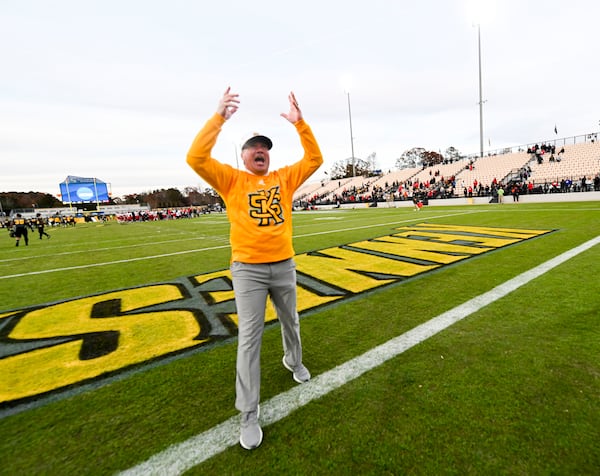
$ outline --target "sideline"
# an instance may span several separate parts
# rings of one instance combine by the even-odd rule
[[[0,280],[28,276],[38,275],[50,273],[68,271],[119,264],[155,259],[164,258],[180,255],[229,248],[229,244],[210,247],[194,249],[155,255],[124,259],[112,261],[95,263],[59,268],[55,268],[16,274],[0,276]],[[293,236],[293,239],[350,231],[383,226],[388,226],[417,221],[418,216],[409,219],[385,223],[380,223],[350,228],[338,229]],[[485,210],[476,211],[472,210],[470,211],[434,216],[427,216],[426,219],[434,219],[480,212]]]
[[[107,247],[81,250],[58,252],[60,253],[52,253],[52,257],[94,253],[104,251],[109,251],[120,250],[130,248],[139,248],[145,246],[154,246],[162,244],[168,244],[186,241],[200,241],[206,239],[207,235],[199,235],[193,238],[187,238],[177,239],[158,241],[150,243],[138,243],[109,248]],[[16,261],[21,261],[44,258],[48,255],[31,255],[27,256],[21,256],[12,258],[0,259],[0,263],[4,263]],[[214,239],[221,241],[227,240],[227,236],[223,234],[223,238],[219,240],[218,237],[210,236]]]
[[[319,398],[353,380],[429,338],[491,303],[501,298],[581,253],[600,243],[600,235],[576,247],[567,251],[464,303],[448,311],[443,313],[399,336],[312,379],[307,383],[300,385],[280,394],[261,404],[261,425],[265,427],[284,418],[299,408]],[[234,445],[238,444],[239,430],[239,416],[235,416],[212,428],[185,441],[171,446],[138,465],[119,474],[123,475],[179,475]]]

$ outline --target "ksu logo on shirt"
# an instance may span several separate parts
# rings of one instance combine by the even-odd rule
[[[267,190],[260,190],[252,194],[250,194],[249,199],[250,208],[249,213],[251,217],[259,221],[259,226],[277,225],[284,221],[283,214],[283,210],[280,203],[281,197],[279,186],[275,186]]]

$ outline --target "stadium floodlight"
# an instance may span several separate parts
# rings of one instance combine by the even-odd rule
[[[350,94],[347,90],[346,94],[347,94],[348,107],[349,119],[350,133],[351,151],[352,157],[351,155],[352,165],[352,173],[353,177],[356,176],[355,161],[354,146],[353,139],[352,122],[351,107],[350,98]]]
[[[489,22],[494,15],[495,9],[495,2],[492,0],[471,0],[467,6],[467,13],[470,18],[473,25],[477,27],[478,55],[478,64],[479,104],[479,119],[480,157],[483,157],[484,153],[483,126],[483,103],[485,102],[483,99],[482,76],[481,34],[481,25]]]
[[[347,96],[348,112],[349,119],[350,137],[351,150],[352,172],[352,176],[354,177],[356,176],[355,161],[354,145],[353,136],[352,119],[351,108],[350,95],[349,88],[351,79],[347,76],[342,79],[342,84],[344,91]]]
[[[235,142],[233,142],[234,150],[235,159],[236,163],[236,168],[239,169],[239,157],[237,145]]]
[[[483,149],[484,145],[483,138],[483,107],[482,78],[481,55],[481,47],[480,24],[477,24],[478,40],[478,51],[479,89],[479,109],[480,131],[480,157],[484,156]]]

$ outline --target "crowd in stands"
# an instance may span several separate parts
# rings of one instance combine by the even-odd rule
[[[408,170],[405,180],[385,181],[385,175],[378,177],[352,178],[352,185],[342,185],[338,188],[330,187],[331,183],[321,183],[322,193],[319,189],[303,196],[301,189],[296,197],[296,206],[300,208],[311,208],[317,205],[337,205],[360,202],[365,203],[373,203],[389,201],[412,201],[415,196],[427,201],[440,198],[475,197],[497,197],[500,187],[517,202],[519,195],[550,193],[559,193],[580,192],[592,190],[600,191],[600,155],[598,147],[590,149],[590,154],[596,154],[594,170],[591,175],[588,169],[581,168],[581,174],[572,173],[566,176],[572,169],[567,169],[563,172],[557,171],[554,179],[536,182],[536,168],[546,160],[559,164],[572,149],[561,147],[557,154],[555,144],[537,144],[524,151],[509,154],[504,158],[502,154],[494,157],[497,175],[481,179],[475,178],[479,170],[483,170],[484,163],[479,163],[477,158],[455,160],[454,173],[443,175],[439,169],[449,170],[448,165],[453,163],[448,160],[438,164],[424,164],[423,167]],[[514,163],[522,164],[521,168],[513,169]],[[486,162],[485,167],[487,173],[490,167]],[[588,144],[594,146],[594,140]]]
[[[565,152],[565,148],[563,146],[555,157],[556,150],[556,146],[552,145],[542,144],[540,147],[537,143],[532,147],[527,149],[527,153],[534,156],[538,164],[543,164],[545,156],[548,156],[548,162],[561,162],[562,156]]]

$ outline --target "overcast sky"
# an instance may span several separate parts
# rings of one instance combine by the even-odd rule
[[[396,159],[413,146],[443,152],[451,146],[466,154],[479,152],[479,97],[477,29],[472,8],[466,0],[363,0],[290,2],[279,0],[228,1],[168,0],[52,0],[0,0],[0,191],[39,191],[56,195],[66,175],[95,177],[109,183],[115,196],[172,187],[205,186],[184,160],[194,136],[214,111],[227,85],[240,94],[241,108],[224,127],[212,155],[236,167],[241,137],[256,130],[273,138],[272,169],[298,160],[302,154],[294,128],[278,114],[288,111],[287,93],[293,90],[324,154],[325,164],[312,178],[322,178],[335,162],[351,157],[348,96],[350,100],[355,156],[363,159],[375,152],[379,169],[392,169]],[[600,130],[600,2],[596,0],[510,0],[482,2],[486,11],[481,20],[484,142],[486,150],[590,133]]]

